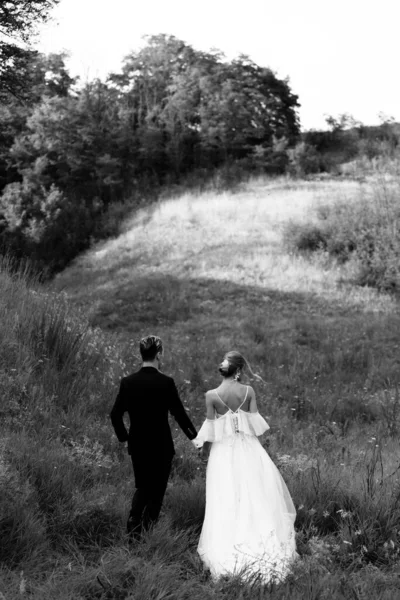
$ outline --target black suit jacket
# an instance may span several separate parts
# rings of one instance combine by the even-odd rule
[[[140,370],[121,380],[120,388],[110,415],[112,423],[119,441],[123,442],[128,441],[128,449],[132,459],[137,487],[148,477],[166,462],[170,462],[175,452],[167,414],[172,414],[183,431],[190,440],[194,439],[197,433],[181,402],[173,379],[152,367],[142,367]],[[123,414],[129,413],[130,426],[128,434],[123,421]]]

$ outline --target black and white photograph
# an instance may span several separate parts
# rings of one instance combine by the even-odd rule
[[[204,0],[199,6],[184,0],[0,0],[0,600],[400,600],[400,150],[399,9],[395,1],[322,0]]]

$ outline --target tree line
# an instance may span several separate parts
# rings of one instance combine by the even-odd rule
[[[234,161],[249,165],[263,159],[275,173],[285,170],[280,144],[293,145],[299,136],[298,100],[286,80],[279,79],[271,70],[257,65],[244,55],[230,62],[219,52],[200,52],[173,36],[159,35],[147,38],[145,47],[125,57],[120,72],[110,74],[106,82],[96,80],[80,85],[68,72],[63,54],[46,56],[33,52],[17,57],[17,86],[3,87],[0,108],[0,234],[2,243],[20,255],[28,254],[37,261],[54,269],[59,269],[88,244],[96,229],[96,223],[109,206],[126,199],[145,182],[159,183],[177,181],[195,169],[209,170]],[[30,83],[21,88],[20,82]]]
[[[18,258],[27,256],[48,273],[60,270],[95,238],[112,232],[113,217],[123,203],[165,183],[178,182],[194,172],[206,177],[213,170],[231,165],[237,170],[258,170],[272,174],[291,172],[299,175],[330,169],[331,153],[350,158],[358,147],[341,122],[328,123],[332,131],[301,134],[298,113],[299,103],[287,80],[279,79],[272,70],[258,65],[243,55],[229,62],[219,51],[201,52],[173,36],[161,35],[147,37],[144,46],[125,57],[119,72],[110,74],[106,81],[94,80],[82,84],[67,71],[65,54],[44,56],[28,46],[36,21],[45,20],[56,0],[11,0],[0,5],[0,33],[6,34],[7,43],[0,39],[0,250],[10,252]]]

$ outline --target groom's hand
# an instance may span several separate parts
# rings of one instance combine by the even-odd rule
[[[207,463],[209,456],[212,444],[209,442],[207,441],[203,444],[200,455],[201,460],[203,463]]]
[[[206,464],[208,460],[209,454],[209,452],[203,447],[200,451],[199,455],[201,460],[203,464]]]

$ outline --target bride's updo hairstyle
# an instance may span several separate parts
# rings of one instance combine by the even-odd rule
[[[235,376],[236,380],[240,380],[242,372],[246,369],[250,375],[262,381],[263,381],[262,377],[257,374],[253,372],[247,360],[243,356],[243,355],[236,351],[231,351],[225,354],[223,362],[220,364],[219,369],[220,374],[225,378]]]

